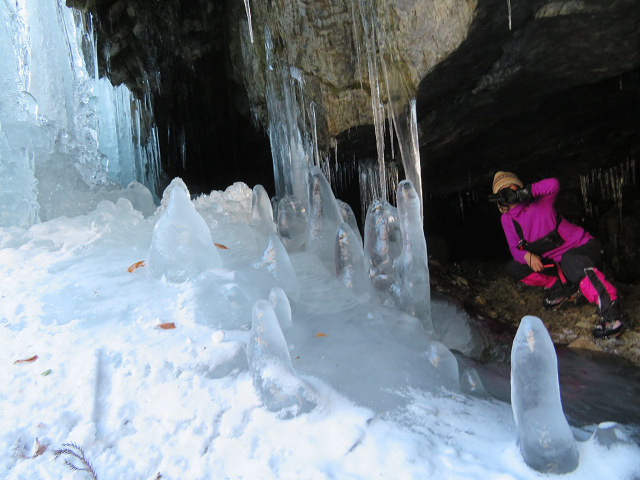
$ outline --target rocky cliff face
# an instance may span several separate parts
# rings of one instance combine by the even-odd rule
[[[384,114],[416,97],[423,186],[429,201],[477,199],[485,194],[495,169],[516,170],[526,181],[554,175],[562,180],[568,217],[592,223],[605,237],[620,238],[625,219],[637,215],[638,178],[634,165],[640,151],[640,10],[636,0],[396,0],[392,1],[362,0],[154,0],[67,0],[67,5],[93,12],[99,36],[102,70],[115,83],[124,82],[134,91],[151,88],[160,132],[163,163],[169,176],[182,175],[195,192],[221,188],[240,177],[248,183],[261,183],[272,193],[272,168],[266,129],[265,79],[268,66],[292,67],[292,74],[303,79],[304,99],[318,111],[319,141],[337,162],[376,157],[375,107]],[[631,174],[615,177],[626,200],[622,204],[600,193],[599,216],[585,212],[584,177],[624,166]],[[479,207],[466,213],[480,219],[492,214]],[[264,47],[268,30],[273,46],[270,62]],[[609,214],[615,227],[595,225]],[[250,30],[246,4],[251,14]],[[444,215],[444,224],[454,217]],[[625,237],[637,238],[635,231]]]

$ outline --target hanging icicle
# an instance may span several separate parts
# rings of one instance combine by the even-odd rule
[[[244,0],[245,11],[246,11],[250,41],[252,45],[254,42],[254,38],[252,26],[252,18],[251,13],[250,4],[249,0]]]

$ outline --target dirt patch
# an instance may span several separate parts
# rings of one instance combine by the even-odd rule
[[[544,294],[543,289],[525,286],[507,277],[504,271],[504,265],[499,262],[479,261],[467,261],[443,265],[434,260],[430,265],[431,287],[433,292],[457,299],[471,316],[485,326],[490,324],[494,330],[502,328],[501,337],[513,337],[523,315],[535,315],[543,321],[556,345],[564,345],[573,348],[607,352],[628,360],[640,367],[640,285],[615,282],[619,292],[621,304],[629,319],[626,331],[619,338],[609,339],[594,339],[591,332],[598,319],[595,306],[591,304],[571,305],[550,311],[543,308],[542,301]]]

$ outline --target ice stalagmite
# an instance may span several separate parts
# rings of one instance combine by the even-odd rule
[[[347,203],[341,200],[337,199],[337,202],[341,212],[344,223],[345,222],[350,226],[356,236],[358,240],[361,245],[363,244],[362,236],[361,236],[356,218],[351,206]]]
[[[578,453],[575,440],[562,409],[559,386],[556,353],[551,339],[542,321],[535,316],[525,316],[521,322],[513,342],[511,357],[511,402],[517,431],[520,450],[526,463],[532,468],[540,472],[560,474],[573,471],[578,466]]]
[[[327,267],[333,269],[334,263],[334,240],[337,228],[343,221],[342,214],[328,182],[319,167],[313,167],[310,173],[309,186],[309,207],[308,228],[306,248],[320,257]]]
[[[384,200],[375,199],[369,208],[366,216],[364,233],[365,269],[371,282],[383,303],[388,295],[390,287],[396,282],[396,275],[392,264],[402,251],[402,237],[399,222],[397,209]]]
[[[615,422],[604,422],[599,424],[589,441],[594,444],[610,448],[620,445],[633,445],[634,443],[632,439],[628,437],[624,431],[623,426]]]
[[[438,341],[433,341],[428,345],[427,356],[430,363],[436,368],[440,375],[442,381],[445,386],[454,390],[459,390],[459,377],[458,362],[453,354],[445,345]]]
[[[286,196],[278,200],[277,205],[277,229],[283,244],[288,251],[295,251],[299,250],[303,247],[306,240],[307,228],[307,213],[306,208],[299,203],[293,196]]]
[[[274,287],[270,290],[269,297],[269,301],[277,317],[279,325],[284,330],[292,326],[292,312],[288,297],[283,289],[279,287]]]
[[[247,350],[247,358],[254,386],[266,408],[272,411],[280,411],[286,416],[295,416],[312,410],[316,406],[315,391],[294,372],[287,344],[271,304],[266,300],[257,300],[253,306],[251,332]]]
[[[266,282],[273,284],[274,282],[284,290],[289,298],[293,300],[298,300],[300,293],[297,277],[292,265],[288,254],[277,234],[269,235],[267,244],[260,259],[253,264],[254,269],[265,274]],[[255,277],[253,283],[261,283],[260,278]]]
[[[208,269],[221,267],[221,259],[214,245],[209,228],[203,218],[196,210],[183,183],[174,181],[167,189],[163,197],[163,203],[166,202],[166,209],[155,225],[152,237],[148,261],[151,272],[158,277],[164,276],[172,282],[182,282]]]
[[[460,388],[463,392],[480,397],[490,397],[477,371],[475,368],[470,367],[463,370],[460,375]]]
[[[276,226],[274,222],[273,211],[271,205],[271,201],[266,191],[262,185],[257,185],[253,188],[252,195],[251,220],[252,226],[265,235],[274,234],[276,233]]]
[[[402,253],[394,262],[394,267],[397,277],[397,283],[392,287],[400,308],[410,314],[420,319],[427,330],[433,331],[431,317],[429,271],[428,266],[427,248],[422,225],[420,199],[415,189],[410,181],[404,180],[398,185],[397,194],[398,211],[403,245]]]
[[[342,223],[338,228],[336,235],[335,250],[335,268],[337,276],[343,285],[354,292],[361,294],[369,291],[370,285],[365,275],[364,262],[364,255],[363,248],[358,237],[348,223]]]

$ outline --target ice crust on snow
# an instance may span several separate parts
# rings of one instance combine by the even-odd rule
[[[525,316],[521,321],[513,342],[511,357],[511,402],[518,435],[519,448],[527,464],[539,472],[563,474],[575,470],[578,464],[578,451],[575,439],[563,412],[560,396],[555,348],[545,326],[538,317]]]

